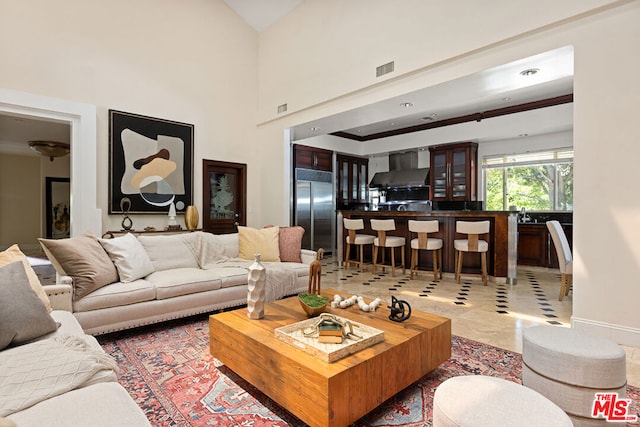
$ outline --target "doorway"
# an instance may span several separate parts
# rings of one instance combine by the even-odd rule
[[[236,233],[239,226],[246,226],[246,211],[247,165],[245,164],[203,159],[203,229],[214,234],[223,234]]]

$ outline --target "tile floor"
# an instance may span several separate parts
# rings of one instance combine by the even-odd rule
[[[323,289],[331,288],[373,298],[378,297],[390,302],[392,295],[409,303],[413,309],[435,313],[452,319],[452,334],[522,353],[522,331],[527,327],[543,324],[570,327],[570,319],[572,312],[572,293],[558,301],[560,279],[559,270],[531,267],[518,267],[517,284],[507,285],[504,280],[489,280],[488,286],[483,286],[480,276],[462,276],[461,284],[456,284],[452,273],[445,273],[442,281],[434,282],[432,273],[424,271],[410,281],[408,268],[405,275],[399,268],[393,278],[389,267],[384,273],[379,267],[373,275],[369,264],[361,274],[356,266],[344,270],[333,257],[324,258],[321,284]],[[627,355],[627,376],[629,384],[640,387],[640,348],[624,347]]]

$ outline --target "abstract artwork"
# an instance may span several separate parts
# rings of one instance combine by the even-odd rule
[[[113,110],[109,110],[110,165],[109,170],[109,213],[122,213],[121,201],[126,197],[131,201],[129,213],[167,213],[173,203],[177,212],[184,212],[187,206],[193,204],[192,196],[193,188],[193,151],[194,125]]]
[[[70,178],[62,178],[46,177],[46,237],[49,239],[60,239],[70,237]]]

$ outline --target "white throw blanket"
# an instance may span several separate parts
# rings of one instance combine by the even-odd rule
[[[265,302],[272,302],[291,294],[295,288],[297,273],[291,268],[283,266],[278,262],[263,262],[266,271],[265,294]],[[241,268],[246,269],[248,274],[249,268],[254,261],[237,258],[232,259],[227,259],[218,263],[223,268]],[[216,264],[212,263],[208,267],[212,267]]]
[[[0,416],[6,416],[30,407],[44,400],[84,386],[90,385],[94,376],[104,370],[117,370],[117,365],[114,359],[106,353],[92,348],[83,340],[79,337],[62,335],[51,339],[47,339],[4,350],[0,354]]]

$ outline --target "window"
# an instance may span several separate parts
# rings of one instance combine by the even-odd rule
[[[483,158],[483,171],[485,186],[485,202],[487,210],[508,210],[512,206],[516,206],[518,210],[522,208],[531,211],[573,211],[573,149],[563,149],[561,150],[511,155],[491,156]]]

